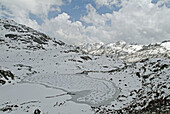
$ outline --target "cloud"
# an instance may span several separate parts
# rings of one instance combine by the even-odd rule
[[[49,33],[47,34],[51,34],[55,37],[61,40],[64,40],[66,42],[72,43],[76,41],[81,41],[82,39],[83,41],[81,32],[83,32],[83,27],[82,23],[78,21],[74,22],[70,21],[70,17],[67,13],[63,12],[64,13],[60,14],[56,17],[49,20],[46,20],[45,23],[43,23],[41,27],[42,31]]]
[[[105,14],[99,15],[94,8],[90,5],[87,6],[87,10],[89,11],[87,16],[82,17],[82,20],[86,22],[87,23],[91,23],[94,29],[90,31],[91,37],[92,37],[96,36],[99,40],[106,43],[116,41],[123,40],[128,42],[147,43],[153,42],[157,42],[168,39],[170,38],[170,9],[164,6],[163,7],[159,7],[159,2],[156,4],[151,3],[151,0],[128,0],[130,1],[125,1],[121,3],[122,7],[118,12],[114,12],[111,14]],[[111,21],[109,25],[106,24],[107,21]]]
[[[15,20],[16,22],[27,25],[27,26],[32,27],[35,29],[39,30],[41,27],[35,19],[33,21],[30,17],[30,14],[34,15],[43,21],[47,19],[48,17],[48,13],[51,11],[61,12],[61,9],[58,7],[64,4],[62,0],[11,0],[1,0],[0,3],[0,7],[2,10],[2,6],[5,7],[5,11],[4,9],[0,14],[1,17],[6,17],[6,16],[11,18]]]
[[[120,0],[95,0],[96,5],[99,7],[105,6],[110,7],[113,5],[120,5]]]
[[[9,0],[1,0],[1,2],[4,6],[5,4],[5,7],[10,8],[17,7],[17,8],[25,10],[38,15],[38,14],[42,14],[43,13],[47,14],[47,13],[50,9],[51,7],[49,6],[54,5],[60,6],[64,4],[63,3],[62,0],[11,0],[13,1]]]
[[[25,24],[36,29],[44,32],[56,38],[64,41],[68,43],[93,42],[101,42],[108,43],[122,40],[131,43],[141,43],[160,42],[164,40],[170,39],[170,8],[167,8],[166,5],[169,1],[161,0],[156,3],[152,3],[152,0],[123,0],[119,3],[117,2],[121,0],[96,0],[95,3],[99,6],[107,5],[110,6],[114,4],[119,4],[122,8],[118,11],[113,11],[113,13],[109,13],[101,14],[98,13],[98,9],[90,4],[86,4],[87,14],[78,21],[73,22],[70,15],[66,13],[61,11],[60,6],[65,3],[61,0],[48,0],[50,1],[44,0],[13,0],[11,3],[11,0],[2,0],[0,3],[6,7],[6,10],[1,12],[0,13],[1,16],[5,14],[9,15],[16,21],[20,23]],[[42,19],[43,22],[40,26],[35,20],[31,20],[28,13],[32,13]],[[48,19],[48,13],[51,11],[57,11],[62,13],[57,15],[53,18]],[[70,0],[69,2],[74,2]]]
[[[104,25],[106,20],[105,19],[105,18],[98,14],[96,10],[91,4],[87,4],[86,7],[88,14],[87,16],[82,17],[82,19],[81,20],[87,23],[92,23],[94,25],[99,25],[100,23],[101,26]]]
[[[56,17],[52,19],[44,21],[46,22],[41,25],[41,31],[43,31],[49,34],[52,34],[52,36],[58,38],[56,39],[61,40],[67,43],[71,43],[75,44],[80,43],[97,42],[101,42],[102,41],[98,39],[98,37],[90,35],[93,33],[98,33],[98,35],[101,31],[97,28],[95,26],[91,26],[85,27],[82,23],[81,21],[77,21],[73,22],[70,20],[70,16],[67,13],[63,12],[64,13],[60,14]]]
[[[30,24],[32,23],[31,20],[29,16],[30,13],[35,15],[41,19],[43,20],[49,17],[48,16],[49,11],[55,11],[60,12],[60,10],[59,6],[63,5],[63,4],[62,0],[11,0],[13,1],[9,0],[2,0],[0,1],[1,7],[4,6],[6,10],[2,11],[5,12],[0,14],[2,17],[4,14],[12,16],[14,20],[15,20],[20,23],[25,24],[26,24],[32,27],[33,24]],[[27,23],[27,21],[30,22],[31,22],[31,23]],[[54,6],[56,7],[51,7]],[[33,25],[36,26],[38,25]],[[36,20],[32,20],[34,21]],[[36,22],[32,22],[34,23]]]

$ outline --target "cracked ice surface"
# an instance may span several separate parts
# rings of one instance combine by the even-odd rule
[[[59,74],[55,76],[41,76],[39,75],[25,78],[24,81],[32,82],[35,83],[35,82],[38,83],[52,87],[58,88],[68,92],[71,92],[72,94],[72,101],[80,103],[84,103],[88,104],[92,106],[97,106],[101,105],[108,104],[116,98],[119,92],[118,90],[112,82],[100,79],[97,79],[89,77],[83,74],[76,74],[70,75],[72,74],[67,75],[65,74],[63,75]]]

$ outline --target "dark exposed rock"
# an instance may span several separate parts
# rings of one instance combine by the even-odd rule
[[[45,42],[40,39],[33,36],[32,37],[33,41],[38,43],[39,44],[47,44]]]
[[[111,112],[115,114],[125,114],[123,113],[128,114],[149,114],[153,113],[160,114],[169,114],[170,112],[170,99],[168,99],[168,95],[167,97],[153,100],[150,101],[145,108],[138,110],[134,108],[137,107],[137,104],[133,104],[124,108],[116,110],[113,110],[104,108],[102,109],[98,107],[93,107],[93,111],[94,109],[96,113],[99,112],[105,112],[103,113]],[[141,106],[146,104],[146,101],[144,101],[143,104],[140,104]]]
[[[149,78],[150,75],[143,75],[144,80],[145,79]]]
[[[83,63],[82,61],[73,59],[68,59],[68,61],[76,62]]]
[[[122,70],[119,68],[115,69],[114,69],[107,71],[103,71],[103,73],[109,72],[107,73],[118,72]]]
[[[14,105],[14,107],[18,107],[18,105]]]
[[[136,72],[136,74],[139,78],[140,77],[140,73],[138,72]]]
[[[0,84],[4,85],[6,82],[6,81],[0,79]]]
[[[147,57],[147,59],[143,59],[139,62],[143,62],[142,63],[150,59],[148,59]]]
[[[34,114],[40,114],[42,112],[38,109],[35,109],[34,112]]]
[[[54,41],[55,43],[62,46],[63,45],[65,45],[65,43],[59,40],[60,41]]]
[[[148,103],[150,104],[146,105],[148,106],[141,110],[143,112],[149,112],[162,113],[160,112],[164,113],[162,112],[166,113],[170,112],[170,110],[164,110],[170,108],[170,99],[168,99],[168,95],[167,97],[153,100]]]
[[[5,40],[4,39],[0,39],[0,42],[4,42]]]
[[[103,66],[103,68],[108,68],[108,66]]]
[[[10,72],[12,71],[8,71],[0,70],[0,74],[6,79],[7,79],[7,81],[9,76],[13,81],[14,79],[14,75]]]
[[[19,35],[13,34],[5,34],[5,37],[14,38],[18,36]]]
[[[62,52],[67,53],[73,52],[78,53],[79,51],[75,49],[76,50],[66,50]]]
[[[84,71],[79,74],[84,74],[89,75],[87,74],[91,71]]]
[[[84,60],[91,60],[93,59],[88,56],[81,56],[80,58]]]
[[[0,110],[1,111],[5,112],[8,111],[12,111],[12,107],[5,107],[1,109]]]
[[[17,105],[6,105],[6,106],[0,109],[0,111],[6,112],[10,112],[13,111],[13,108],[17,108],[19,106]]]
[[[14,76],[13,73],[10,72],[12,71],[8,71],[0,70],[0,82],[3,86],[5,84],[7,80],[11,79],[14,80]],[[2,79],[3,78],[5,79]],[[8,80],[8,82],[9,82],[9,81]]]
[[[160,68],[162,71],[165,67],[166,68],[170,67],[166,64],[162,65]]]

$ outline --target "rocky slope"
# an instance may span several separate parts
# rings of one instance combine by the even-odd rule
[[[119,42],[108,44],[99,43],[95,44],[85,44],[77,46],[68,45],[61,41],[57,41],[42,33],[10,20],[0,19],[0,89],[1,93],[0,98],[0,112],[3,113],[10,112],[18,114],[31,113],[37,112],[53,114],[58,113],[104,113],[150,113],[154,112],[159,113],[170,112],[170,79],[169,81],[170,73],[170,41],[165,41],[161,43],[156,43],[147,45],[129,44],[123,42]]]

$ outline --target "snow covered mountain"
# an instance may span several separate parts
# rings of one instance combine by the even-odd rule
[[[161,43],[156,43],[147,45],[129,44],[123,41],[109,44],[98,43],[94,44],[84,44],[76,46],[66,44],[61,41],[56,41],[55,39],[24,25],[18,24],[12,20],[0,19],[0,97],[0,113],[4,113],[9,112],[18,114],[31,113],[39,114],[39,112],[51,114],[62,113],[66,114],[69,113],[79,114],[84,113],[84,114],[97,113],[133,113],[170,112],[170,66],[170,41],[168,40]]]
[[[156,43],[147,45],[129,44],[125,43],[127,42],[119,41],[121,42],[111,43],[106,45],[102,43],[90,44],[86,44],[80,45],[80,47],[83,53],[94,55],[98,55],[99,56],[104,54],[108,56],[115,56],[120,59],[123,59],[128,62],[133,62],[138,61],[149,58],[160,57],[170,57],[170,39],[169,41],[165,41],[161,43]]]

